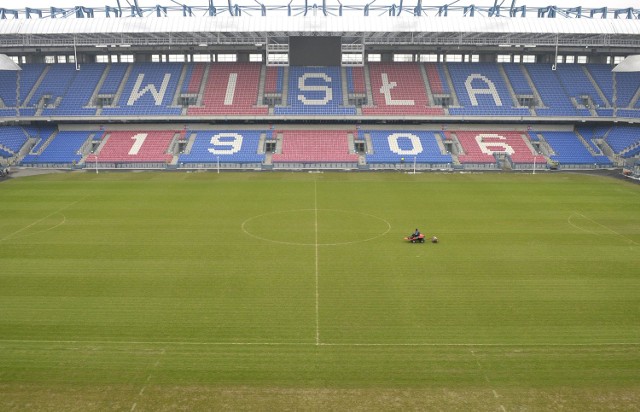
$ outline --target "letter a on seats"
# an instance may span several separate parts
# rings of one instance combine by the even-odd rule
[[[477,95],[488,95],[492,96],[496,106],[502,106],[501,98],[498,93],[494,83],[489,79],[483,75],[479,74],[470,74],[465,81],[465,86],[472,104],[474,106],[478,106]],[[474,80],[478,80],[484,82],[487,87],[485,88],[475,89],[472,84]]]

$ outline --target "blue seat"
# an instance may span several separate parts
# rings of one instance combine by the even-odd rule
[[[450,154],[442,154],[438,145],[434,132],[428,131],[386,130],[382,131],[378,130],[364,130],[359,132],[362,137],[366,132],[370,135],[372,145],[373,153],[366,155],[366,161],[371,164],[382,163],[399,163],[404,159],[407,163],[411,163],[415,160],[416,163],[436,163],[440,164],[453,162]]]
[[[189,154],[183,154],[179,156],[179,163],[217,163],[218,161],[222,163],[263,163],[265,155],[257,153],[261,134],[268,132],[264,130],[200,130],[196,132],[195,139]],[[187,132],[188,137],[192,132]]]
[[[275,115],[356,115],[356,109],[352,106],[345,106],[343,99],[340,67],[308,67],[290,66],[289,71],[289,79],[287,101],[287,106],[275,107],[274,111]]]

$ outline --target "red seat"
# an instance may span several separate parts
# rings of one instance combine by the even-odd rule
[[[114,162],[118,163],[125,162],[148,163],[167,162],[171,160],[173,156],[167,153],[170,144],[177,132],[175,131],[114,131],[105,133],[109,135],[108,139],[100,151],[97,155],[98,162]],[[86,160],[88,162],[96,162],[96,155],[89,155]]]
[[[348,131],[344,130],[286,130],[282,131],[277,131],[276,134],[282,134],[283,138],[282,145],[282,153],[273,154],[272,159],[274,163],[284,163],[288,162],[305,163],[354,163],[358,161],[358,155],[354,153],[349,153]]]

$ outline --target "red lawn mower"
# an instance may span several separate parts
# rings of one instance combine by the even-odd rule
[[[409,236],[404,238],[406,240],[412,243],[424,243],[425,241],[425,235],[421,233],[420,234],[416,236],[412,234],[412,235]]]

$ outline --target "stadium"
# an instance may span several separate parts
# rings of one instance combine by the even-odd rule
[[[374,1],[356,6],[328,0],[312,4],[307,1],[145,5],[118,1],[110,7],[0,7],[0,279],[0,410],[636,410],[640,402],[640,201],[640,8],[539,7],[495,2],[488,6]],[[433,243],[404,240],[417,227]]]

